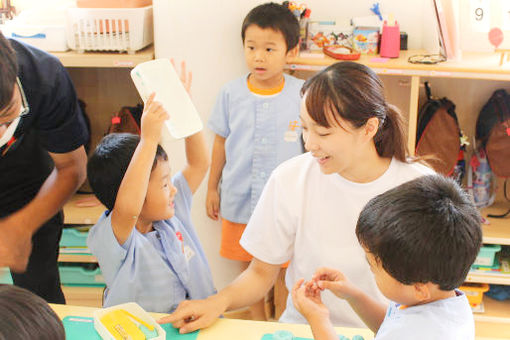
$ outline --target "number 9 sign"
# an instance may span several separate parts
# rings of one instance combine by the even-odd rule
[[[470,14],[469,14],[471,26],[474,32],[488,32],[490,28],[490,0],[470,0]]]

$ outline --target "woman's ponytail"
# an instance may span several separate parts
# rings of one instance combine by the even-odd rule
[[[389,158],[394,157],[399,161],[406,162],[409,154],[407,147],[407,136],[403,118],[401,113],[394,105],[387,104],[386,116],[382,124],[374,138],[375,146],[377,151],[380,156]]]

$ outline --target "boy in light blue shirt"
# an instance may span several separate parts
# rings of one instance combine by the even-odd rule
[[[319,268],[310,282],[303,284],[303,280],[298,281],[292,291],[293,304],[309,320],[315,340],[338,339],[329,318],[329,311],[321,301],[320,292],[326,288],[340,298],[345,299],[370,329],[376,333],[375,340],[405,340],[409,339],[424,340],[434,339],[467,340],[474,339],[474,320],[467,298],[457,287],[462,284],[479,251],[482,241],[481,218],[469,197],[453,180],[437,175],[429,175],[407,182],[372,199],[361,212],[356,228],[356,235],[363,248],[379,289],[391,302],[389,306],[382,305],[355,287],[341,272],[327,268]]]
[[[97,258],[107,286],[104,296],[104,307],[134,301],[150,312],[172,312],[180,302],[186,299],[203,299],[215,293],[209,265],[192,224],[190,212],[193,194],[200,184],[208,169],[209,161],[203,136],[201,132],[186,138],[186,154],[188,163],[184,169],[171,178],[168,157],[159,144],[162,126],[168,115],[159,102],[153,102],[154,93],[146,103],[141,122],[141,136],[130,134],[110,134],[103,139],[88,162],[88,173],[90,184],[96,196],[108,209],[90,231],[87,242],[91,251]]]
[[[299,24],[295,16],[284,6],[274,3],[265,3],[252,9],[244,19],[241,32],[245,59],[249,73],[226,84],[219,94],[208,125],[215,134],[206,202],[207,215],[214,220],[219,220],[221,214],[222,230],[220,255],[231,260],[242,261],[244,269],[253,257],[240,246],[239,241],[270,174],[281,163],[303,152],[300,130],[298,126],[300,107],[300,91],[304,81],[283,73],[287,62],[298,54]],[[265,320],[264,303],[262,301],[251,307],[252,319]]]

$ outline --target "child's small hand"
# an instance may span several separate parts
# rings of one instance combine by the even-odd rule
[[[184,87],[189,95],[191,96],[192,73],[190,70],[190,72],[186,72],[186,62],[182,60],[181,65],[181,70],[180,79]],[[174,58],[170,59],[172,64],[177,71],[177,69],[175,65]]]
[[[163,107],[161,103],[154,101],[155,93],[152,93],[145,105],[141,120],[141,140],[152,141],[157,143],[160,141],[162,130],[162,126],[165,120],[169,119],[169,115]]]
[[[313,286],[321,290],[328,289],[338,297],[344,299],[348,300],[354,296],[358,291],[358,290],[347,278],[343,273],[337,270],[323,267],[316,270],[316,272],[312,278]]]
[[[208,217],[209,217],[214,220],[218,220],[219,216],[220,200],[220,196],[217,189],[213,190],[209,189],[207,192],[206,201],[206,210]]]
[[[325,305],[322,302],[320,294],[320,290],[315,287],[314,286],[313,282],[304,283],[304,279],[300,279],[295,284],[291,292],[293,303],[296,309],[307,319],[309,323],[311,318],[326,320],[329,319],[329,311]]]

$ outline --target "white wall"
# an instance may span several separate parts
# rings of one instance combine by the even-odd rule
[[[240,34],[242,21],[251,8],[267,1],[253,0],[203,0],[199,1],[173,0],[154,0],[155,39],[156,57],[174,57],[177,61],[185,59],[193,74],[192,98],[204,122],[207,121],[216,96],[222,85],[246,72]],[[222,258],[218,255],[221,230],[220,224],[209,219],[205,213],[206,179],[195,195],[192,213],[194,222],[211,265],[216,286],[220,289],[232,280],[239,272],[239,266],[234,262]],[[382,0],[381,6],[384,13],[392,13],[400,23],[401,29],[409,34],[409,48],[417,49],[434,41],[430,36],[435,31],[423,30],[424,22],[436,22],[427,0]],[[349,1],[343,0],[308,0],[307,3],[312,10],[312,20],[335,19],[344,21],[354,16],[364,16],[372,14],[369,9],[374,0]],[[172,169],[180,169],[184,163],[183,146],[180,140],[170,146],[171,153]],[[212,146],[213,135],[206,127],[206,135],[208,142]]]

